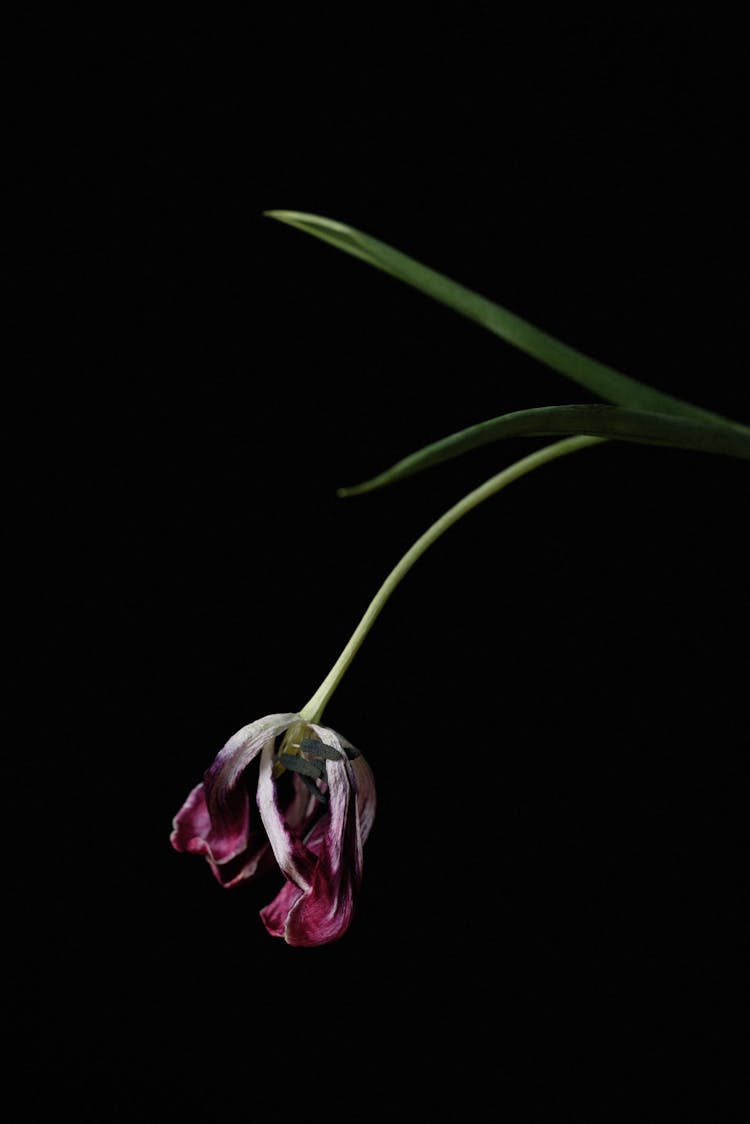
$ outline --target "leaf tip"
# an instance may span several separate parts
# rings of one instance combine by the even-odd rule
[[[381,477],[376,477],[357,484],[338,488],[336,493],[339,498],[347,498],[363,494],[377,489],[382,483]]]
[[[365,493],[373,490],[374,487],[377,487],[377,480],[369,480],[357,484],[338,488],[336,493],[339,498],[347,498]]]

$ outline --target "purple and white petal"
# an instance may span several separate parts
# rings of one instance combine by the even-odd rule
[[[260,916],[269,934],[276,937],[284,938],[286,933],[286,923],[290,910],[302,895],[303,891],[292,882],[286,881],[283,887],[274,900],[260,911]]]
[[[357,794],[357,805],[359,821],[359,827],[362,844],[366,842],[372,828],[376,811],[376,791],[374,775],[364,756],[360,755],[353,759],[351,763],[355,779]]]
[[[320,805],[303,781],[298,773],[293,773],[291,780],[293,788],[291,800],[281,807],[288,826],[298,835],[303,838],[312,822],[319,815]]]
[[[363,756],[350,741],[332,729],[314,725],[315,734],[327,744],[339,749],[352,750],[356,755],[351,762],[357,791],[357,808],[359,817],[361,838],[363,845],[369,835],[374,821],[376,809],[376,790],[374,776],[370,767]]]
[[[317,856],[311,884],[291,906],[285,928],[285,939],[290,945],[315,946],[339,939],[349,928],[362,875],[362,843],[358,828],[354,779],[351,764],[343,754],[341,761],[328,761],[329,808],[327,814],[315,824],[305,841],[306,849]],[[327,739],[325,744],[335,744]]]
[[[200,784],[193,789],[182,808],[175,818],[171,841],[175,850],[204,855],[219,883],[227,889],[271,867],[273,863],[267,840],[262,832],[248,834],[238,855],[225,858],[218,862],[211,848],[211,822],[205,798],[204,785]]]
[[[298,720],[297,714],[272,714],[245,726],[229,739],[205,774],[203,784],[193,789],[174,820],[171,841],[176,850],[205,855],[219,881],[228,886],[253,875],[266,848],[266,842],[264,834],[252,828],[250,805],[244,773],[267,741],[272,745],[276,736]],[[242,862],[231,877],[226,877],[216,868],[233,860],[243,855]]]
[[[300,889],[306,892],[310,887],[316,860],[287,821],[286,815],[280,804],[278,790],[273,774],[274,743],[270,740],[264,747],[261,755],[257,793],[257,801],[261,819],[277,862],[283,874]]]
[[[205,799],[204,787],[202,783],[194,788],[173,820],[173,830],[170,837],[170,841],[175,850],[188,853],[207,854],[209,849],[206,839],[211,829],[211,823]]]

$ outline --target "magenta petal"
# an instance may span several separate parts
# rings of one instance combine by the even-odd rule
[[[257,793],[257,801],[262,821],[276,860],[284,876],[302,890],[309,890],[315,867],[315,857],[304,845],[298,835],[290,826],[285,811],[280,807],[278,791],[273,775],[273,742],[264,746],[260,763]]]
[[[318,858],[311,887],[292,905],[287,920],[285,938],[289,944],[306,946],[323,944],[339,939],[348,929],[352,919],[356,895],[361,882],[362,870],[362,843],[358,828],[353,770],[350,763],[344,756],[340,762],[328,762],[329,814],[317,823],[305,842],[307,846]]]
[[[193,789],[175,818],[171,841],[176,850],[204,854],[218,880],[225,886],[231,886],[257,873],[268,849],[267,841],[259,823],[256,828],[251,822],[251,807],[243,774],[266,743],[273,747],[275,737],[299,719],[296,714],[273,714],[244,727],[229,739],[205,774],[204,783]]]
[[[364,757],[360,754],[351,762],[356,784],[357,794],[357,806],[362,844],[368,839],[375,818],[376,808],[376,790],[373,772]]]
[[[283,935],[288,944],[307,946],[324,944],[342,937],[350,925],[362,873],[362,844],[357,807],[355,775],[338,735],[325,727],[313,726],[316,736],[340,752],[340,759],[327,762],[329,808],[316,822],[303,842],[289,827],[279,807],[271,769],[271,754],[265,749],[261,760],[258,799],[262,819],[277,861],[288,881],[286,886],[262,914],[266,927],[276,935]]]
[[[214,875],[221,885],[228,888],[272,866],[272,856],[267,840],[262,832],[248,834],[239,853],[217,861],[211,845],[212,833],[211,822],[206,802],[204,785],[200,784],[193,789],[174,821],[174,828],[170,840],[175,850],[205,855]]]
[[[374,821],[376,809],[376,790],[374,776],[370,767],[362,754],[345,738],[335,731],[318,726],[313,725],[313,729],[319,738],[325,733],[337,740],[341,748],[352,750],[356,754],[351,761],[356,786],[357,798],[357,811],[359,819],[359,827],[362,843],[366,841],[370,833]]]
[[[175,817],[173,823],[173,831],[170,838],[173,847],[176,851],[204,854],[208,852],[208,846],[206,839],[212,828],[206,804],[203,784],[199,784],[191,791],[182,807]]]
[[[270,935],[278,937],[285,937],[287,919],[290,910],[303,893],[294,883],[287,881],[275,899],[260,912],[261,919]]]
[[[243,849],[248,831],[249,805],[247,789],[242,782],[244,771],[267,743],[273,746],[273,739],[299,718],[294,714],[273,714],[265,717],[244,727],[229,739],[205,774],[204,781],[207,804],[212,826],[212,851],[217,863],[235,856]]]

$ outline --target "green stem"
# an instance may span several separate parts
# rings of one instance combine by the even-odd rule
[[[492,477],[460,500],[437,520],[410,548],[387,577],[367,608],[365,613],[336,662],[315,693],[299,713],[306,722],[320,722],[324,710],[355,655],[387,601],[399,583],[425,551],[447,530],[463,516],[475,507],[530,471],[560,457],[601,442],[602,438],[590,436],[576,436],[549,445],[521,459]]]

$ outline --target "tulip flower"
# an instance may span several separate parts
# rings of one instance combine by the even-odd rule
[[[290,944],[312,946],[336,940],[349,929],[362,876],[363,846],[373,824],[376,797],[373,775],[363,756],[348,741],[332,729],[304,721],[298,713],[271,714],[242,728],[230,738],[175,817],[171,841],[174,849],[204,856],[218,882],[227,888],[279,867],[286,881],[276,898],[260,913],[267,930]]]
[[[298,712],[271,714],[246,726],[230,738],[175,817],[171,841],[175,850],[204,856],[218,882],[228,889],[277,867],[286,879],[282,888],[260,915],[268,932],[292,945],[314,946],[340,939],[349,928],[362,878],[363,847],[373,824],[376,802],[374,777],[364,757],[336,731],[320,724],[323,711],[379,613],[400,581],[432,543],[468,511],[533,469],[598,441],[595,437],[578,436],[534,452],[494,476],[453,505],[409,549],[385,580],[332,668],[308,703]]]

